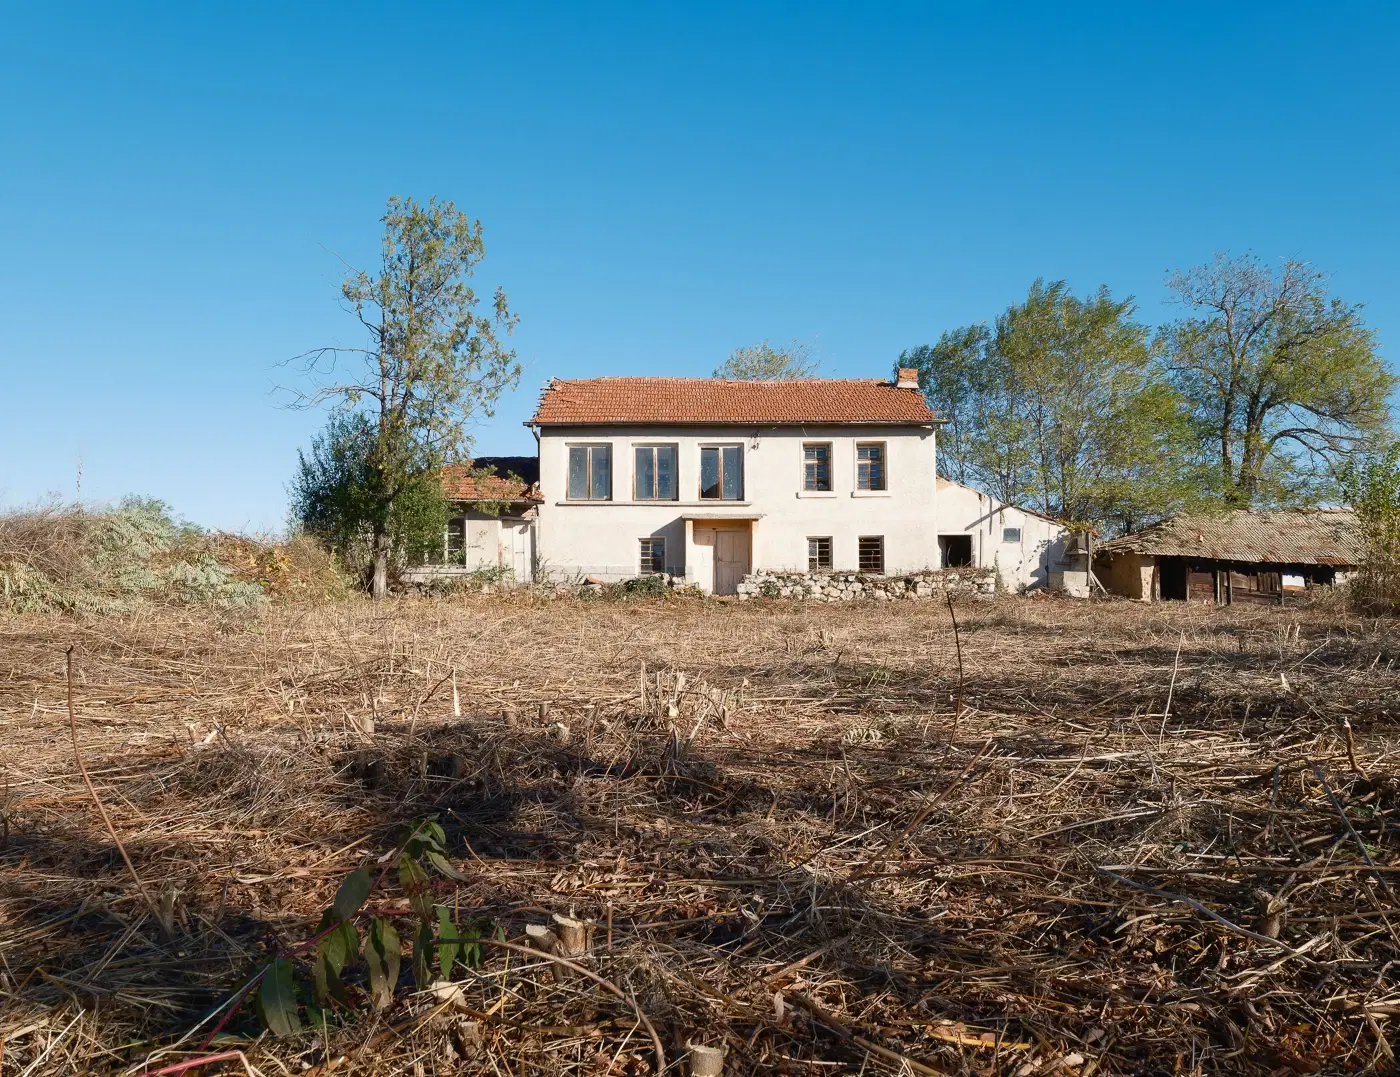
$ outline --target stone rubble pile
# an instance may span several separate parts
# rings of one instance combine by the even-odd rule
[[[560,581],[544,585],[548,592],[556,597],[566,597],[579,595],[598,596],[611,591],[650,593],[654,591],[683,591],[691,587],[684,576],[664,574],[651,574],[630,579],[609,583],[592,576],[579,580]]]
[[[744,578],[737,588],[740,600],[756,598],[782,598],[833,602],[863,599],[878,601],[942,599],[945,594],[968,595],[978,598],[990,598],[995,592],[995,570],[969,567],[885,577],[855,573],[754,572]]]

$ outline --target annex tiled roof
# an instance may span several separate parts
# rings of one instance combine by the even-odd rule
[[[825,423],[924,424],[939,421],[917,389],[899,388],[891,382],[872,379],[732,380],[707,378],[635,377],[606,377],[582,380],[553,380],[545,389],[532,422],[540,425],[617,424],[673,425],[726,424],[793,425]]]
[[[1361,538],[1355,514],[1349,509],[1299,509],[1263,511],[1238,510],[1218,515],[1177,516],[1151,527],[1096,545],[1099,553],[1136,553],[1160,556],[1181,556],[1215,560],[1260,563],[1354,566],[1361,560]]]
[[[450,501],[542,501],[538,485],[539,468],[538,457],[483,457],[466,464],[447,465],[442,470],[443,493]],[[473,475],[472,472],[490,468],[494,473],[486,476]]]

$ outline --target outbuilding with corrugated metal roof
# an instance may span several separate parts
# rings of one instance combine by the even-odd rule
[[[1178,600],[1220,605],[1239,603],[1283,604],[1311,589],[1340,583],[1361,561],[1361,538],[1355,514],[1347,508],[1246,510],[1176,516],[1148,528],[1095,545],[1094,572],[1110,592],[1145,601]]]

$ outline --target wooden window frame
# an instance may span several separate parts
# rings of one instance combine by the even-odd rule
[[[649,502],[660,501],[675,501],[679,499],[679,446],[674,443],[645,443],[633,445],[633,500]],[[668,497],[659,495],[659,478],[660,470],[657,464],[657,451],[668,449],[672,452],[672,494]],[[638,453],[648,450],[652,455],[652,488],[654,492],[651,496],[642,496],[638,489],[638,478],[641,470],[637,467]]]
[[[744,498],[746,479],[745,471],[744,446],[742,442],[725,442],[699,445],[700,461],[698,488],[699,501],[719,501],[742,502]],[[734,450],[738,451],[739,471],[738,479],[739,489],[736,495],[726,496],[724,478],[724,454],[726,450]],[[704,484],[704,466],[705,452],[716,451],[718,463],[719,492],[718,496],[706,496]]]
[[[802,489],[804,493],[831,493],[834,488],[833,462],[834,452],[833,442],[828,441],[802,442],[803,457],[802,478]],[[810,459],[808,453],[812,450],[825,450],[825,485],[818,484],[822,462]]]
[[[882,576],[886,574],[885,541],[885,536],[860,536],[857,543],[859,572],[863,574]],[[871,543],[878,544],[878,567],[868,567],[867,546]]]
[[[808,573],[830,572],[834,568],[833,540],[832,536],[809,536],[807,540],[808,548]],[[825,564],[821,564],[821,553],[820,544],[825,544]],[[816,552],[814,556],[814,543]]]
[[[857,441],[855,445],[855,490],[860,493],[889,493],[889,480],[888,441]],[[879,453],[878,465],[880,481],[880,486],[870,485],[871,461],[861,460],[861,450],[878,447]],[[862,485],[863,464],[866,484]]]
[[[574,502],[603,502],[613,500],[614,474],[612,446],[611,442],[580,442],[566,445],[568,456],[566,471],[566,500]],[[582,498],[574,496],[572,480],[572,464],[574,450],[584,450],[587,454],[587,464],[586,471],[588,494]],[[608,458],[607,468],[608,480],[608,491],[606,496],[594,496],[594,453],[600,450],[606,451]]]

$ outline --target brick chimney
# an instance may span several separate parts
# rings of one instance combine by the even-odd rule
[[[918,370],[915,368],[898,368],[897,374],[896,387],[904,389],[918,389]]]

